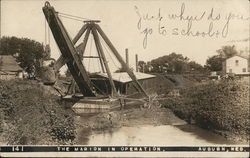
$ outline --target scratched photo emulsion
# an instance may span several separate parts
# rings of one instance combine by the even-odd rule
[[[22,0],[0,0],[0,151],[0,157],[29,156],[39,157],[43,156],[86,157],[92,156],[125,157],[149,157],[186,156],[211,157],[230,156],[249,157],[249,130],[250,125],[249,108],[250,63],[249,0],[221,0],[205,1],[185,0],[181,1],[173,0],[151,0],[147,1],[133,0],[111,0],[107,1],[88,0],[84,1],[76,0],[38,0],[34,1]]]

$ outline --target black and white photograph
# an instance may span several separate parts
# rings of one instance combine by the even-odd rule
[[[67,0],[0,0],[0,157],[249,157],[250,106],[250,0]]]

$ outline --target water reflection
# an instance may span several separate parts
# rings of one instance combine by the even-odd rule
[[[88,130],[88,131],[82,129],[78,131],[77,144],[86,145],[165,145],[163,146],[170,145],[172,146],[177,145],[187,146],[194,145],[224,145],[235,144],[237,143],[228,140],[221,136],[211,132],[202,129],[196,126],[190,125],[179,125],[175,126],[171,125],[158,126],[146,125],[148,126],[132,127],[122,127],[118,129],[111,130],[105,131],[92,131]]]
[[[88,144],[90,139],[91,133],[91,129],[87,128],[82,128],[84,129],[81,129],[77,136],[77,139],[81,141],[81,143],[86,144]]]
[[[180,125],[176,126],[176,127],[184,132],[190,133],[193,136],[191,137],[196,137],[198,139],[203,139],[211,143],[216,144],[239,144],[239,142],[236,143],[236,142],[228,140],[222,136],[221,136],[210,131],[205,130],[197,127],[198,126],[190,125]]]

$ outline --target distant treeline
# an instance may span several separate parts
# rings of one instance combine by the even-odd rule
[[[250,53],[248,52],[240,52],[236,50],[235,46],[224,46],[220,49],[216,50],[216,55],[209,57],[208,58],[205,65],[202,65],[194,61],[191,61],[189,58],[182,55],[174,52],[168,55],[163,56],[152,60],[148,62],[141,61],[140,60],[138,64],[139,66],[139,71],[149,73],[147,72],[158,73],[171,73],[175,74],[192,73],[207,73],[211,71],[222,71],[222,63],[224,60],[237,54],[245,56],[245,54]]]

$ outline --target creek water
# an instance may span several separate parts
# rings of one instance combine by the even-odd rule
[[[166,145],[176,146],[180,145],[180,146],[203,145],[244,145],[244,143],[230,141],[225,138],[224,137],[209,131],[200,128],[194,125],[185,124],[183,125],[162,125],[160,126],[146,125],[135,127],[122,127],[117,129],[113,129],[101,131],[92,131],[88,129],[82,129],[78,130],[76,140],[77,144],[86,145],[159,145],[168,146]]]

